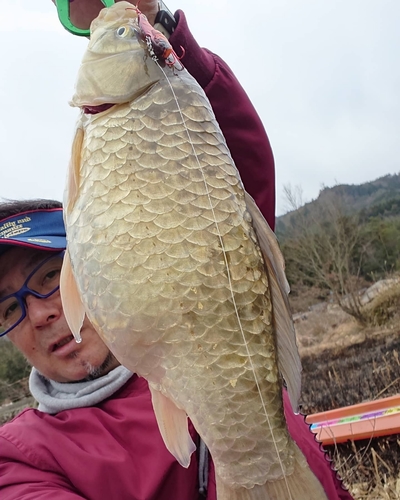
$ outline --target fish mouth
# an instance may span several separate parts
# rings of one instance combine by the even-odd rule
[[[116,105],[127,104],[140,98],[148,93],[151,89],[157,85],[158,81],[154,81],[145,85],[121,99],[116,97],[117,96],[109,95],[103,99],[101,98],[91,99],[87,98],[74,101],[74,98],[70,103],[70,105],[80,108],[84,114],[98,114],[107,110]]]
[[[49,350],[50,352],[54,352],[68,343],[75,338],[73,336],[72,334],[68,336],[67,336],[56,342],[50,345]]]
[[[85,114],[97,114],[107,110],[116,104],[110,103],[104,103],[104,104],[93,106],[87,105],[89,106],[83,106],[82,109]]]

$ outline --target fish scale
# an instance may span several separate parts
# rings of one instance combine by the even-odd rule
[[[75,317],[86,313],[100,335],[121,363],[148,380],[158,423],[167,448],[186,466],[193,449],[185,422],[187,414],[209,448],[215,465],[218,500],[293,499],[324,498],[321,488],[305,464],[304,458],[289,436],[284,419],[277,354],[282,343],[276,335],[277,316],[272,303],[276,282],[285,279],[266,272],[269,262],[260,246],[253,220],[259,213],[244,190],[238,173],[204,92],[186,71],[167,66],[163,69],[147,56],[146,45],[140,38],[139,14],[123,1],[104,11],[92,25],[91,41],[80,71],[73,103],[80,106],[115,103],[113,107],[97,114],[82,115],[78,123],[65,198],[65,217],[68,245],[61,283],[61,293],[66,316],[74,334],[78,336]],[[131,97],[120,97],[126,91],[124,82],[116,81],[119,97],[98,95],[106,63],[98,61],[103,45],[108,58],[118,64],[123,53],[129,51],[129,63],[136,73],[123,72],[132,87]],[[84,307],[78,315],[70,300],[71,293],[66,283],[73,283]],[[132,38],[118,41],[115,32],[121,25],[129,27]],[[115,66],[109,74],[123,74]],[[296,476],[290,487],[286,480]],[[298,486],[297,481],[311,484]]]

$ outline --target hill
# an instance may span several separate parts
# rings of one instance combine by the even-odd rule
[[[343,310],[352,315],[360,322],[366,324],[368,320],[359,302],[358,291],[370,284],[386,277],[392,273],[400,272],[400,174],[385,176],[374,181],[358,185],[339,185],[323,189],[316,200],[297,207],[300,191],[287,192],[288,200],[296,209],[278,218],[276,231],[286,263],[286,274],[292,290],[292,298],[306,296],[311,288],[317,289],[320,298],[329,297],[337,302]],[[300,304],[294,310],[301,310],[304,305]]]
[[[393,174],[384,176],[373,181],[358,185],[350,185],[342,184],[329,188],[325,188],[321,190],[317,199],[305,204],[304,205],[277,218],[276,225],[276,232],[279,239],[285,239],[299,215],[311,220],[314,215],[319,212],[321,207],[327,206],[334,199],[339,200],[345,213],[349,215],[358,213],[364,221],[374,217],[400,217],[400,174]]]

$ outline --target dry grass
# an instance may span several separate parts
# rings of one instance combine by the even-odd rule
[[[356,500],[366,499],[371,500],[398,500],[400,496],[400,484],[399,455],[398,450],[400,446],[400,440],[396,435],[383,438],[377,438],[367,441],[351,442],[329,447],[327,450],[344,482]]]
[[[368,313],[370,323],[375,326],[380,326],[388,324],[390,321],[393,325],[394,321],[398,324],[398,319],[400,319],[400,283],[394,283],[390,288],[386,289],[365,306],[365,309]]]
[[[373,325],[364,329],[352,318],[332,304],[324,304],[312,308],[305,313],[295,315],[295,323],[303,366],[303,391],[302,400],[304,413],[314,413],[389,396],[400,393],[400,287],[394,287],[374,299],[368,306]],[[365,441],[349,442],[326,448],[340,475],[356,500],[389,500],[400,499],[400,436],[394,435]]]

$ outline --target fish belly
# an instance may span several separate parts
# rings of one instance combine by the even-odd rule
[[[260,251],[245,204],[243,187],[211,108],[201,89],[188,83],[184,74],[172,78],[174,93],[166,81],[159,82],[142,98],[85,119],[79,197],[67,218],[68,245],[74,272],[89,319],[121,363],[144,378],[186,412],[210,449],[219,479],[231,485],[250,487],[292,473],[293,449],[284,422],[268,281]]]

